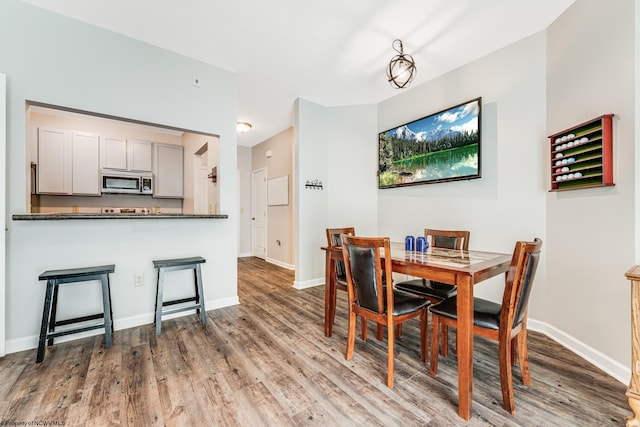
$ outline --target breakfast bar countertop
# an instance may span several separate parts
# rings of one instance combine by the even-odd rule
[[[228,214],[189,214],[155,213],[32,213],[30,214],[13,214],[12,219],[16,221],[51,220],[76,220],[80,219],[84,220],[109,219],[228,219]]]

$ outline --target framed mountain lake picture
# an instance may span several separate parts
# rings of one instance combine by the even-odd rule
[[[404,186],[481,178],[481,97],[469,101],[419,119],[379,133],[379,146],[378,187],[382,189]]]

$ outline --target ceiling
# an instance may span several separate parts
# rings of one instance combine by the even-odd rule
[[[417,66],[417,75],[412,86],[422,83],[544,29],[572,4],[574,0],[324,0],[237,0],[229,1],[195,0],[22,0],[27,3],[202,61],[237,74],[238,94],[238,120],[253,123],[252,131],[238,136],[238,145],[253,146],[293,125],[293,103],[298,97],[326,106],[339,106],[377,103],[398,94],[400,90],[391,88],[386,77],[386,66],[395,53],[391,45],[395,38],[403,40],[405,52],[413,56]]]

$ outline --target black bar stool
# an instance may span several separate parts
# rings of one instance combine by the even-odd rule
[[[48,270],[39,275],[39,280],[47,280],[47,284],[36,362],[40,363],[44,360],[45,350],[45,340],[49,346],[53,345],[53,338],[100,328],[105,328],[105,339],[106,347],[110,347],[112,343],[113,323],[109,278],[109,273],[114,273],[115,265],[100,266],[58,270]],[[58,299],[58,285],[70,283],[89,281],[100,280],[102,288],[103,312],[97,314],[61,320],[56,320]],[[67,325],[96,319],[104,319],[101,323],[55,332],[56,326]]]
[[[160,335],[161,331],[162,314],[170,314],[195,309],[200,315],[202,324],[206,325],[206,317],[204,301],[202,281],[200,264],[207,261],[201,257],[190,257],[177,259],[157,260],[153,260],[154,268],[158,268],[155,314],[156,335]],[[163,289],[165,272],[170,271],[185,270],[188,269],[194,269],[194,280],[195,296],[169,301],[163,301]],[[188,302],[194,302],[191,304],[171,309],[164,310],[163,307]]]

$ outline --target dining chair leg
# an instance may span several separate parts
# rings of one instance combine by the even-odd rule
[[[402,336],[402,324],[399,324],[395,326],[395,336],[399,338],[400,337]]]
[[[346,360],[352,360],[353,354],[355,343],[356,316],[355,313],[350,310],[349,312],[348,327],[348,336],[346,352]]]
[[[335,321],[336,310],[337,304],[337,293],[336,288],[332,288],[332,294],[330,297],[330,325],[333,326]]]
[[[428,334],[428,312],[426,306],[422,312],[420,316],[420,333],[421,355],[421,359],[423,363],[426,363],[427,354]]]
[[[432,314],[432,332],[431,336],[430,369],[430,375],[434,377],[437,375],[438,359],[439,340],[440,330],[440,323],[438,317]]]
[[[361,337],[363,341],[366,341],[368,336],[368,332],[367,327],[368,329],[367,320],[367,319],[363,317],[361,317]]]
[[[527,330],[523,329],[517,337],[518,354],[521,373],[522,379],[523,384],[527,386],[531,386],[531,378],[528,359],[527,340]]]
[[[448,331],[449,329],[447,325],[443,324],[441,326],[441,335],[442,337],[440,349],[440,353],[443,357],[448,355]]]
[[[393,388],[394,382],[394,347],[395,339],[394,335],[395,331],[395,325],[391,324],[387,326],[388,340],[388,364],[387,381],[387,385],[389,388]]]
[[[384,326],[380,324],[377,324],[376,327],[376,337],[378,341],[382,341],[384,338]]]
[[[515,407],[513,387],[512,377],[511,356],[511,349],[510,340],[506,339],[499,339],[499,363],[500,377],[504,409],[512,414],[515,414]]]

